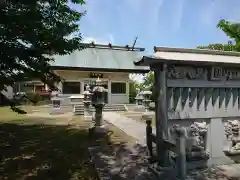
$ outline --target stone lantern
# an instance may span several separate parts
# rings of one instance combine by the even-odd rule
[[[105,101],[106,98],[105,98],[107,90],[102,86],[101,85],[101,80],[98,78],[96,81],[96,86],[93,88],[92,93],[92,105],[95,109],[95,128],[94,126],[95,131],[99,131],[101,132],[104,130],[101,128],[102,124],[102,114],[103,108],[105,105],[106,104]]]
[[[144,99],[141,93],[141,92],[137,94],[135,98],[136,102],[136,105],[140,106],[138,105],[143,105],[143,101]]]
[[[149,105],[151,101],[151,97],[152,93],[151,91],[144,91],[142,92],[143,100],[143,104],[145,108],[146,111],[150,110],[149,109]]]
[[[91,90],[89,84],[88,86],[87,84],[86,89],[83,94],[84,96],[84,101],[83,99],[84,107],[84,118],[85,118],[87,119],[92,117],[92,114],[90,106],[91,105],[92,95]]]
[[[142,93],[139,88],[136,88],[137,94],[135,98],[136,102],[136,105],[140,106],[143,105],[143,101],[144,99]]]

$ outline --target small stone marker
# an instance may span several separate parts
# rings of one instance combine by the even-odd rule
[[[52,109],[50,113],[51,114],[63,114],[64,113],[62,109],[61,108],[61,103],[63,99],[57,95],[51,98],[52,104]]]

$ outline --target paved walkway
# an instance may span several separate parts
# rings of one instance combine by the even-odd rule
[[[143,123],[137,121],[130,118],[125,117],[120,115],[120,114],[113,112],[104,112],[103,115],[103,119],[107,121],[117,127],[123,131],[128,135],[133,137],[133,138],[137,139],[138,143],[142,144],[140,145],[145,145],[146,143],[146,125]],[[155,132],[155,128],[153,128],[153,132]]]

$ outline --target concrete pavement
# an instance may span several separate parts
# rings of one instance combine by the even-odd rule
[[[120,129],[128,135],[131,136],[137,140],[139,144],[144,145],[146,144],[146,127],[145,123],[142,123],[138,121],[134,120],[130,118],[125,117],[115,112],[104,112],[103,115],[103,119],[107,121]],[[156,132],[155,128],[153,128],[153,132]]]

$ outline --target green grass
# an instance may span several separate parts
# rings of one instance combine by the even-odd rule
[[[89,139],[88,137],[87,126],[82,125],[79,130],[70,126],[50,125],[39,125],[41,124],[29,125],[23,123],[26,122],[32,122],[36,121],[36,118],[25,116],[27,115],[20,115],[13,112],[7,107],[0,108],[0,156],[1,154],[0,163],[0,179],[9,180],[18,180],[16,179],[25,180],[35,179],[44,180],[50,179],[57,180],[65,180],[69,179],[74,180],[93,180],[98,179],[96,172],[90,162],[88,150]],[[34,109],[36,107],[24,107],[30,110]],[[43,121],[48,119],[41,118]]]

